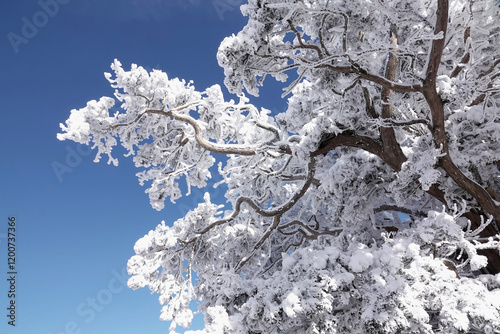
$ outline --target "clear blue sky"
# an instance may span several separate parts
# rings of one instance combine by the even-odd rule
[[[71,109],[83,107],[88,100],[114,93],[102,73],[110,71],[109,65],[116,57],[127,68],[133,63],[166,71],[170,76],[193,80],[199,90],[223,81],[223,71],[217,66],[216,51],[223,38],[240,30],[246,21],[239,12],[239,0],[81,0],[1,0],[0,5],[0,110],[1,114],[0,211],[0,333],[45,334],[76,333],[109,334],[168,333],[168,323],[159,321],[160,306],[155,295],[151,295],[147,289],[135,291],[123,287],[125,263],[133,254],[133,244],[162,220],[171,223],[199,201],[202,195],[198,194],[158,212],[152,209],[143,188],[139,186],[131,160],[121,157],[119,167],[108,166],[104,161],[98,164],[92,162],[94,154],[72,142],[61,142],[56,139],[60,123],[66,120]],[[17,316],[15,329],[7,325],[7,243],[5,237],[9,215],[17,218]],[[275,87],[264,93],[257,103],[275,109],[284,103],[279,100],[280,89]],[[68,167],[72,171],[57,175],[54,165]],[[39,4],[58,3],[58,8]],[[77,155],[68,160],[68,153]]]

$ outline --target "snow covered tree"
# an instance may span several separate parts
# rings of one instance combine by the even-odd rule
[[[207,191],[203,202],[176,222],[162,223],[135,244],[135,254],[128,262],[130,288],[148,287],[160,296],[162,320],[172,320],[171,333],[180,325],[188,328],[193,317],[190,301],[200,300],[199,312],[205,315],[205,333],[500,333],[500,14],[494,0],[251,0],[240,8],[249,21],[242,31],[222,41],[217,57],[225,71],[225,85],[239,100],[226,101],[218,84],[199,92],[191,83],[134,65],[127,72],[117,60],[111,65],[115,75],[105,74],[115,91],[114,98],[104,97],[72,112],[58,137],[92,145],[97,151],[96,162],[104,153],[116,165],[112,150],[119,142],[133,157],[141,184],[147,183],[151,206],[160,211],[168,197],[172,202],[183,196],[178,182],[204,189],[213,173],[221,174],[226,203],[213,203]],[[277,114],[253,106],[243,92],[256,95],[268,75],[288,84],[283,96],[288,98],[287,111]],[[116,99],[122,104],[113,109]]]

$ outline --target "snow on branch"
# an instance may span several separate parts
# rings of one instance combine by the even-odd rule
[[[193,318],[192,301],[197,300],[207,323],[200,333],[500,333],[500,173],[500,99],[499,88],[500,20],[494,19],[499,12],[493,1],[439,0],[329,1],[317,0],[249,0],[241,8],[249,23],[237,34],[222,40],[217,56],[229,91],[238,94],[238,101],[226,101],[218,84],[201,91],[188,82],[134,65],[126,71],[116,59],[106,77],[115,91],[113,97],[104,97],[72,112],[57,137],[91,145],[97,150],[96,161],[104,154],[116,165],[113,149],[120,144],[141,170],[137,175],[141,184],[147,183],[151,206],[160,211],[167,197],[173,202],[183,196],[179,182],[184,179],[189,191],[193,186],[207,191],[201,202],[176,222],[163,222],[138,241],[128,265],[130,288],[148,287],[160,296],[162,320],[172,321],[171,334],[178,325],[189,327]],[[286,84],[287,108],[282,113],[256,108],[242,92],[256,95],[268,76]],[[224,196],[209,196],[208,182],[215,172]]]

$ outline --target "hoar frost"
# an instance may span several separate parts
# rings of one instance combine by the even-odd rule
[[[147,287],[159,296],[162,320],[171,321],[170,332],[175,334],[178,326],[189,327],[196,313],[204,314],[205,328],[190,333],[500,333],[500,58],[500,13],[494,1],[436,0],[333,1],[313,0],[250,0],[240,7],[249,22],[240,32],[223,40],[216,57],[225,74],[225,85],[237,98],[227,101],[217,84],[200,92],[192,82],[169,77],[164,72],[133,65],[128,69],[115,59],[107,76],[115,95],[94,100],[81,109],[73,110],[57,138],[91,145],[96,151],[96,162],[105,154],[110,164],[119,164],[112,149],[121,144],[139,169],[139,183],[146,186],[152,208],[162,210],[167,199],[173,202],[199,188],[209,192],[208,181],[216,175],[225,198],[210,198],[207,192],[203,201],[176,222],[163,222],[134,244],[135,255],[128,261],[129,288]],[[270,76],[286,85],[283,95],[287,98],[287,109],[279,113],[255,107],[243,91],[256,96]],[[187,184],[187,194],[182,192],[181,183]],[[200,306],[192,310],[193,300]]]

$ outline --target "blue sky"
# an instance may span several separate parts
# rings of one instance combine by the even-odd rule
[[[132,256],[134,242],[162,221],[172,222],[183,215],[203,197],[199,193],[157,212],[151,208],[147,196],[135,177],[136,170],[129,159],[121,157],[119,167],[92,163],[94,153],[72,142],[61,142],[56,139],[60,123],[66,120],[71,109],[84,107],[88,100],[111,96],[113,92],[102,73],[110,71],[109,65],[117,57],[127,69],[133,63],[167,72],[169,76],[193,80],[199,90],[223,81],[223,71],[217,66],[216,51],[223,38],[240,30],[246,21],[239,12],[240,0],[40,0],[1,0],[0,5],[0,110],[1,114],[0,205],[0,332],[49,334],[72,333],[110,334],[168,333],[168,323],[159,321],[160,306],[155,295],[151,295],[147,289],[133,291],[122,286],[128,277],[123,273],[127,260]],[[5,237],[9,216],[15,216],[17,221],[17,316],[15,329],[7,325],[7,243]],[[271,109],[282,108],[283,102],[279,100],[280,88],[272,87],[262,93],[257,103]],[[64,173],[56,173],[53,166],[64,167]]]

